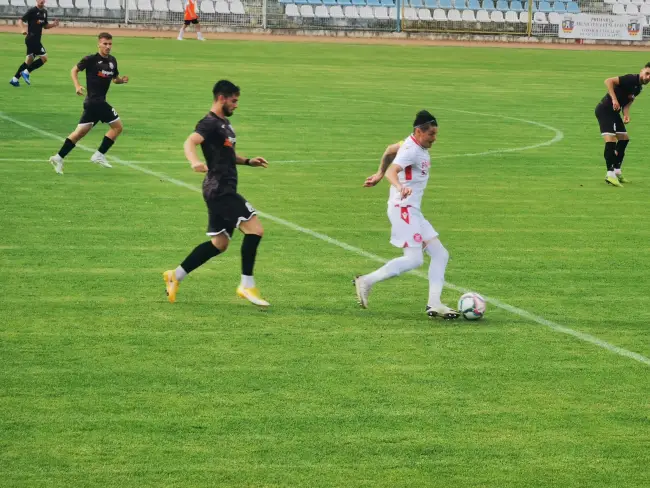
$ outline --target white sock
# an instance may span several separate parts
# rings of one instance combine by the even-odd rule
[[[175,273],[175,274],[177,281],[181,282],[188,274],[180,265],[176,268]]]
[[[197,34],[197,39],[202,40],[203,38],[202,34],[199,31]]]
[[[393,259],[377,270],[367,275],[363,276],[364,281],[370,286],[371,286],[378,282],[394,277],[411,270],[420,267],[423,263],[423,254],[421,248],[404,248],[404,256]]]
[[[23,71],[23,73],[29,74],[29,71],[26,67]]]
[[[241,286],[244,288],[254,288],[255,286],[255,282],[253,276],[251,276],[241,275]]]
[[[429,282],[429,291],[428,306],[433,307],[441,305],[441,295],[444,284],[444,277],[446,268],[449,258],[449,253],[439,240],[440,239],[436,239],[428,244],[425,250],[431,258],[428,274]]]
[[[183,37],[183,33],[184,33],[182,29],[179,33],[178,38],[178,39],[182,39]]]
[[[615,175],[620,175],[622,172],[620,168],[618,168],[614,170]]]
[[[12,81],[15,82],[19,81],[18,78],[14,77],[13,76]]]
[[[607,176],[610,177],[615,178],[616,176],[615,171],[607,171]]]

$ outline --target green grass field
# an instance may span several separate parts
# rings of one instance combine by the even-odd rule
[[[78,147],[66,160],[65,177],[57,176],[47,161],[79,120],[82,99],[76,96],[68,71],[82,56],[96,51],[94,38],[44,35],[51,61],[17,90],[6,83],[23,59],[24,46],[19,35],[0,35],[0,67],[6,79],[0,87],[0,267],[0,486],[12,487],[643,487],[650,479],[649,355],[650,171],[647,162],[650,95],[642,95],[632,108],[631,139],[624,168],[631,183],[621,190],[604,185],[603,147],[593,109],[605,92],[603,78],[636,71],[649,60],[641,53],[240,42],[115,38],[113,52],[131,83],[110,88],[109,97],[126,126],[109,155],[131,163],[106,170],[88,162],[90,153]],[[387,259],[400,255],[388,242],[387,184],[364,190],[361,182],[375,170],[384,146],[408,135],[415,111],[429,108],[440,121],[439,142],[432,148],[433,168],[423,209],[452,255],[447,280],[625,350],[615,352],[491,305],[481,323],[429,321],[424,314],[428,283],[420,275],[403,276],[375,287],[369,311],[357,309],[350,279],[379,265],[368,257],[284,225],[278,218]],[[173,306],[167,302],[160,272],[175,267],[204,236],[206,214],[200,194],[171,180],[199,188],[201,179],[184,160],[182,143],[210,106],[212,84],[226,77],[242,86],[240,107],[233,118],[240,154],[268,158],[270,169],[241,168],[240,191],[263,213],[266,231],[256,268],[257,282],[273,307],[265,314],[234,297],[240,274],[239,235],[229,250],[186,279]],[[96,128],[82,143],[95,150],[106,126]],[[460,293],[446,288],[442,298],[453,305]],[[626,350],[642,355],[641,361],[626,356]]]

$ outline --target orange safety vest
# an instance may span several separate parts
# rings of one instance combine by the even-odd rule
[[[196,13],[196,4],[195,0],[188,0],[184,11],[184,20],[193,20],[198,18],[197,14]]]

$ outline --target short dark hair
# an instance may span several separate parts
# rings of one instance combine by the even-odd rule
[[[112,38],[113,38],[111,34],[107,32],[103,32],[99,34],[98,37],[99,40],[103,39],[112,40]]]
[[[422,130],[428,130],[432,126],[438,127],[438,124],[436,119],[432,114],[426,110],[420,110],[416,115],[413,125],[414,128],[418,128]]]
[[[213,95],[215,100],[220,95],[225,97],[229,97],[240,94],[240,88],[231,82],[227,80],[220,80],[213,86]]]
[[[648,62],[645,66],[644,68],[650,68],[650,62]]]

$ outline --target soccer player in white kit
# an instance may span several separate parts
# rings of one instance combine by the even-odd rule
[[[421,212],[421,201],[429,178],[430,160],[429,149],[437,138],[438,126],[435,116],[424,110],[417,113],[413,126],[413,133],[401,143],[389,146],[384,154],[378,172],[367,179],[364,186],[375,186],[384,176],[391,184],[387,215],[392,225],[390,244],[403,249],[403,256],[392,260],[372,273],[356,277],[354,281],[358,300],[362,308],[367,308],[369,294],[374,284],[420,267],[424,261],[423,253],[426,252],[431,258],[428,274],[429,282],[429,296],[426,311],[429,317],[440,317],[444,319],[457,319],[460,313],[441,303],[441,295],[444,283],[444,276],[449,254],[438,238],[438,234]]]

